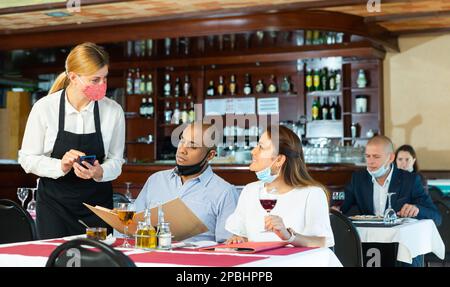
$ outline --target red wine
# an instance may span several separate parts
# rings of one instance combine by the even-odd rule
[[[270,212],[275,206],[277,202],[277,199],[260,199],[260,202],[263,208],[268,212]]]

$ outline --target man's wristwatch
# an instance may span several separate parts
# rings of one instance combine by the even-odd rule
[[[291,228],[287,228],[287,230],[290,234],[291,235],[289,239],[285,240],[285,242],[290,243],[291,243],[295,240],[296,236],[296,235],[295,231]]]

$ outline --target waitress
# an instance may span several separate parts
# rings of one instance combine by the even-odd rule
[[[104,222],[82,204],[98,205],[108,208],[113,208],[111,181],[120,176],[123,159],[125,132],[125,122],[123,110],[118,103],[105,97],[106,92],[109,57],[104,49],[92,43],[84,43],[73,48],[66,59],[65,71],[58,76],[48,95],[36,102],[31,110],[27,123],[19,156],[19,162],[25,171],[41,177],[37,193],[36,217],[38,233],[41,239],[55,238],[85,233],[85,228],[78,222],[79,218],[91,227],[107,226]],[[96,159],[93,164],[83,161],[79,164],[80,156],[95,155]]]

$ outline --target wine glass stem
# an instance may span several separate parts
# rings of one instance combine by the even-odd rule
[[[128,240],[127,242],[128,236],[128,225],[125,225],[124,230],[125,239],[124,240],[124,244],[123,244],[124,246],[128,245]]]

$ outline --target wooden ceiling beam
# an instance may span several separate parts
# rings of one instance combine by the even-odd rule
[[[436,17],[446,17],[450,16],[450,10],[446,10],[444,11],[432,11],[422,12],[400,13],[390,14],[378,16],[373,16],[365,17],[364,20],[367,23],[391,22],[394,22],[408,20],[413,20],[425,18]]]
[[[334,12],[322,11],[308,11],[304,10],[273,13],[264,13],[225,17],[214,17],[206,18],[153,21],[142,23],[131,23],[93,28],[89,27],[69,30],[25,33],[0,36],[0,50],[5,50],[64,46],[72,45],[87,41],[102,43],[153,38],[151,39],[204,36],[218,34],[239,33],[260,30],[293,30],[297,29],[314,30],[330,30],[363,36],[386,47],[398,51],[398,43],[396,37],[386,29],[374,23],[365,23],[363,17]]]
[[[44,11],[58,9],[67,9],[67,1],[62,2],[50,3],[40,4],[21,6],[5,8],[0,8],[0,15],[9,14],[23,13],[40,11]],[[121,2],[128,2],[125,0],[89,0],[88,2],[84,1],[81,1],[81,7],[94,5],[114,3]]]

